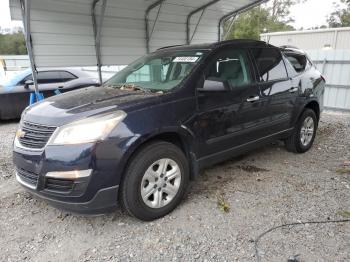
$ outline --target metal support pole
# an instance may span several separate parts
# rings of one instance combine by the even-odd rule
[[[100,84],[102,84],[102,73],[101,69],[102,65],[101,60],[101,34],[103,23],[107,0],[103,0],[102,1],[100,17],[99,16],[99,21],[97,24],[97,20],[95,11],[97,3],[101,0],[94,0],[91,7],[91,13],[93,29],[95,42],[95,50],[96,54],[97,66]]]
[[[25,33],[26,46],[30,62],[32,73],[33,80],[37,101],[39,97],[39,91],[37,77],[37,71],[35,63],[34,55],[32,45],[32,40],[30,30],[30,0],[21,0],[21,9],[24,27]]]
[[[221,39],[221,29],[223,22],[224,22],[232,16],[234,15],[238,15],[238,14],[243,12],[247,10],[255,7],[263,3],[269,1],[267,0],[255,0],[255,1],[247,5],[233,11],[227,14],[220,18],[218,25],[218,41],[222,40]]]
[[[202,17],[207,7],[211,6],[211,5],[215,4],[221,0],[213,0],[205,4],[194,10],[189,13],[186,20],[186,43],[189,45],[195,34]],[[190,36],[190,21],[192,16],[198,12],[200,12],[201,10],[202,12],[194,30],[194,31],[191,38]]]
[[[150,48],[149,44],[151,35],[152,35],[155,28],[156,23],[158,20],[160,12],[161,6],[165,0],[159,0],[152,4],[146,9],[144,18],[145,26],[145,32],[146,48],[146,52],[148,53],[150,52]],[[159,7],[155,21],[150,35],[149,31],[149,15],[152,9],[153,9],[158,6],[160,6]]]
[[[227,31],[226,32],[223,38],[223,40],[226,40],[229,34],[230,33],[234,23],[234,21],[237,15],[233,15],[231,19],[232,19],[232,20],[229,26]]]

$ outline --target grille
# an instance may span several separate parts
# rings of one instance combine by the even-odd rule
[[[21,145],[28,148],[36,149],[40,149],[44,147],[53,133],[55,131],[56,127],[48,126],[41,125],[27,122],[23,122],[21,125],[21,129],[24,133],[24,136],[18,139]]]
[[[18,168],[16,169],[17,173],[23,181],[34,186],[38,185],[37,184],[38,178],[39,177],[38,174],[31,172],[25,170],[20,168]]]
[[[64,192],[68,192],[72,190],[73,188],[74,182],[71,180],[59,179],[51,178],[47,178],[46,181],[46,189],[54,191]]]

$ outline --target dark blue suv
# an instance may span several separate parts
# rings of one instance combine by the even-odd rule
[[[84,213],[103,213],[113,209],[120,203],[132,215],[143,220],[152,220],[163,216],[170,212],[178,205],[185,194],[189,182],[197,177],[201,169],[278,139],[283,140],[290,151],[301,153],[306,152],[313,144],[322,108],[325,80],[303,51],[288,47],[278,48],[260,41],[234,40],[205,45],[177,46],[160,49],[132,63],[101,86],[86,88],[49,98],[26,109],[21,120],[14,143],[14,160],[17,181],[34,194],[56,206],[73,212]]]

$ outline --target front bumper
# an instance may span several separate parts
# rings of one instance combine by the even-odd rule
[[[118,192],[119,186],[114,186],[98,190],[94,197],[90,201],[84,202],[70,202],[58,200],[54,198],[46,196],[37,191],[33,187],[22,180],[20,176],[16,172],[16,177],[17,181],[31,193],[36,197],[44,200],[54,207],[67,211],[80,214],[102,214],[113,211],[117,208],[118,198]]]
[[[13,159],[16,169],[16,177],[18,182],[34,195],[45,200],[54,206],[74,213],[91,214],[99,214],[108,212],[113,210],[117,207],[118,199],[118,191],[122,168],[120,164],[120,156],[122,155],[119,148],[109,141],[106,142],[67,146],[46,146],[44,150],[40,151],[31,151],[14,146]],[[92,170],[91,175],[87,177],[83,177],[72,180],[66,179],[49,178],[45,175],[50,172],[64,172],[74,170]]]

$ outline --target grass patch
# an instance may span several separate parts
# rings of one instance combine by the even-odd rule
[[[350,211],[338,211],[338,215],[339,215],[345,218],[350,218]]]
[[[223,194],[219,194],[221,195],[217,195],[217,204],[219,208],[222,212],[227,213],[230,211],[230,206],[229,204],[225,199]]]
[[[349,167],[345,166],[346,167],[341,167],[336,170],[337,173],[340,174],[350,174],[350,165]]]

